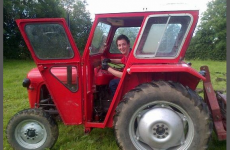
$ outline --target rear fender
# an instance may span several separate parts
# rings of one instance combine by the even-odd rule
[[[188,87],[193,90],[195,90],[200,80],[205,80],[205,78],[194,69],[189,66],[190,65],[184,64],[165,64],[161,65],[134,65],[128,68],[126,68],[128,72],[124,72],[119,84],[116,92],[110,106],[107,116],[109,116],[109,118],[107,124],[108,128],[113,126],[113,118],[115,111],[116,108],[118,104],[122,99],[123,96],[128,92],[137,86],[143,83],[150,82],[154,80],[157,80],[172,81],[180,83],[186,87]]]
[[[156,64],[152,65],[133,65],[127,69],[128,74],[132,75],[133,73],[142,74],[148,74],[151,76],[152,80],[164,80],[168,81],[170,80],[181,83],[182,84],[185,86],[187,86],[193,90],[195,90],[200,80],[205,80],[205,77],[203,76],[197,71],[190,66],[186,64],[161,64],[157,65]]]

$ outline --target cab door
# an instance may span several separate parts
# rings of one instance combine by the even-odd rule
[[[80,55],[66,22],[63,18],[54,18],[52,19],[20,19],[16,20],[16,22],[24,39],[31,54],[39,70],[48,89],[55,104],[62,119],[65,124],[82,124],[82,83],[82,76],[81,61]]]

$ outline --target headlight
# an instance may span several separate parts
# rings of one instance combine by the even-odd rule
[[[27,87],[28,88],[30,84],[30,79],[26,78],[23,80],[22,86],[23,84],[23,87]]]

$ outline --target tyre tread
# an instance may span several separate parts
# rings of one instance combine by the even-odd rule
[[[203,100],[196,92],[192,90],[188,87],[185,87],[180,83],[175,82],[171,81],[153,81],[149,83],[144,83],[139,85],[124,95],[123,99],[119,103],[116,109],[114,117],[114,130],[116,137],[116,142],[120,149],[125,149],[125,147],[120,139],[119,135],[118,134],[118,130],[117,126],[119,123],[119,119],[120,115],[125,108],[126,110],[130,103],[134,100],[136,96],[141,95],[148,91],[154,91],[158,92],[163,89],[171,89],[182,94],[183,96],[187,97],[191,101],[195,108],[199,109],[203,118],[205,118],[205,120],[210,120],[210,112],[207,106]],[[212,121],[206,121],[206,122],[205,126],[208,130],[206,138],[200,145],[204,145],[202,149],[207,149],[209,140],[210,140],[212,131]]]
[[[14,123],[18,118],[18,117],[26,115],[34,115],[42,118],[47,120],[49,124],[48,124],[50,129],[51,129],[52,138],[51,141],[52,144],[50,148],[54,145],[57,139],[59,134],[58,130],[58,126],[55,120],[46,112],[40,109],[36,108],[28,108],[30,109],[25,109],[20,111],[13,116],[10,120],[7,125],[6,132],[6,137],[8,141],[9,144],[16,149],[21,149],[18,147],[16,147],[14,142],[15,142],[13,137],[11,137],[11,133],[9,132],[13,132],[12,130],[12,126]]]

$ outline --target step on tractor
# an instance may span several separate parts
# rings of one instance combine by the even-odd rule
[[[199,71],[192,68],[192,63],[185,62],[184,58],[198,20],[200,10],[178,10],[176,11],[152,11],[96,14],[84,51],[81,57],[74,39],[64,18],[17,19],[16,22],[34,61],[37,67],[32,69],[24,80],[22,85],[27,88],[30,108],[20,111],[11,118],[7,126],[7,140],[14,149],[34,149],[38,150],[52,147],[58,139],[59,133],[56,117],[59,116],[65,125],[84,125],[84,133],[88,133],[94,128],[113,128],[119,148],[125,150],[163,150],[172,149],[183,150],[188,149],[197,150],[206,149],[210,138],[214,129],[219,140],[226,140],[226,97],[225,93],[214,91],[210,78],[208,66],[201,66]],[[108,83],[116,77],[102,68],[103,58],[118,59],[123,56],[117,48],[116,39],[120,34],[125,34],[130,40],[131,50],[126,65],[107,63],[115,69],[124,71],[113,97]],[[203,97],[196,92],[197,85],[203,81]]]

